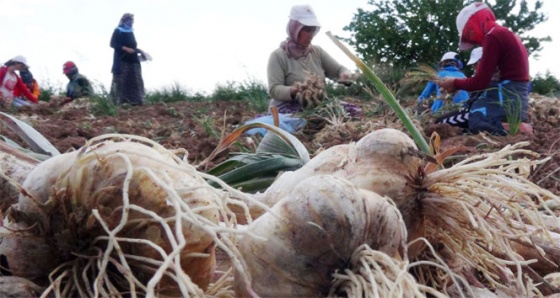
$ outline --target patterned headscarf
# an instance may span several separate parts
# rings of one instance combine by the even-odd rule
[[[288,58],[298,59],[306,57],[312,50],[313,48],[311,44],[308,46],[304,46],[297,43],[298,36],[300,31],[306,26],[296,20],[289,20],[288,24],[286,29],[288,34],[288,38],[279,45],[287,54]],[[317,29],[314,33],[316,35],[319,30],[318,26]]]
[[[125,13],[121,18],[118,27],[118,29],[124,32],[132,32],[133,30],[132,25],[133,27],[134,15],[130,13]]]

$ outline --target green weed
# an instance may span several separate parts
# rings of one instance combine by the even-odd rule
[[[145,99],[145,103],[149,104],[160,103],[160,102],[167,103],[186,101],[204,101],[206,97],[204,94],[197,92],[193,94],[191,90],[185,88],[178,83],[175,83],[169,87],[165,87],[161,90],[150,91],[146,93]]]
[[[113,103],[108,92],[103,85],[98,85],[99,90],[100,88],[100,93],[96,93],[89,97],[92,103],[92,114],[99,116],[117,116],[118,114],[119,107]]]
[[[228,82],[224,85],[218,84],[212,95],[208,98],[212,101],[247,101],[250,109],[252,109],[258,112],[266,112],[268,109],[269,98],[267,88],[263,83],[253,78],[240,82]]]
[[[504,101],[503,107],[506,113],[506,121],[508,124],[508,135],[515,135],[519,132],[519,128],[522,122],[522,102],[520,98],[509,98]]]
[[[47,102],[51,100],[52,97],[58,95],[56,94],[60,94],[65,93],[60,86],[56,86],[49,80],[45,80],[47,81],[43,81],[39,84],[40,94],[38,100]]]
[[[207,115],[203,116],[195,119],[195,120],[205,132],[208,135],[219,139],[221,135],[220,131],[215,123],[211,117]]]

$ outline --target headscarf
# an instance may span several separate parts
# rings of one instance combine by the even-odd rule
[[[288,38],[279,45],[287,54],[288,58],[298,59],[306,57],[312,50],[313,48],[311,44],[308,46],[304,46],[297,43],[298,36],[300,32],[305,26],[297,20],[293,20],[289,19],[286,30],[288,34]],[[317,29],[314,33],[314,36],[318,32],[320,27],[317,27]]]
[[[63,64],[63,73],[68,76],[71,77],[78,73],[78,69],[74,62],[70,61],[68,61]]]
[[[121,18],[119,24],[117,28],[121,31],[124,32],[132,32],[133,30],[132,26],[133,26],[134,15],[130,13],[125,13]]]
[[[19,55],[7,61],[4,65],[7,66],[11,66],[15,64],[19,63],[23,64],[26,69],[28,67],[27,63],[27,59],[23,56]]]
[[[497,26],[495,16],[490,9],[484,9],[477,12],[470,17],[465,26],[462,33],[462,40],[468,43],[481,45],[485,34],[486,34],[492,29]]]

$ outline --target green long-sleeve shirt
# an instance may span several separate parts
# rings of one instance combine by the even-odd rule
[[[66,96],[72,99],[91,96],[93,94],[93,90],[91,85],[88,79],[84,76],[76,72],[69,81],[67,85],[67,89]]]
[[[313,49],[307,57],[299,59],[293,59],[289,58],[284,50],[279,48],[272,52],[269,58],[267,70],[268,82],[268,91],[272,99],[270,105],[278,107],[289,104],[293,99],[290,94],[290,87],[296,82],[304,82],[308,75],[312,73],[324,80],[327,78],[334,80],[338,80],[340,73],[349,70],[340,64],[325,51],[321,47],[313,45]]]

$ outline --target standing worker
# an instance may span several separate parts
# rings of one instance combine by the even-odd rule
[[[114,103],[119,104],[126,103],[132,105],[143,105],[145,93],[139,56],[143,57],[147,56],[142,50],[138,49],[136,40],[133,29],[134,15],[130,13],[125,13],[121,18],[119,24],[112,34],[110,45],[114,50],[112,70],[113,78],[110,92]]]
[[[442,57],[439,64],[440,69],[437,74],[439,78],[451,77],[458,78],[466,78],[465,74],[460,70],[463,68],[463,64],[460,59],[458,54],[455,52],[447,52]],[[429,81],[422,93],[418,98],[418,104],[422,104],[422,101],[428,99],[435,91],[436,97],[431,107],[432,112],[438,112],[444,104],[443,97],[436,83],[432,81]],[[453,103],[460,103],[467,100],[469,96],[467,92],[463,90],[458,90],[453,96]]]

